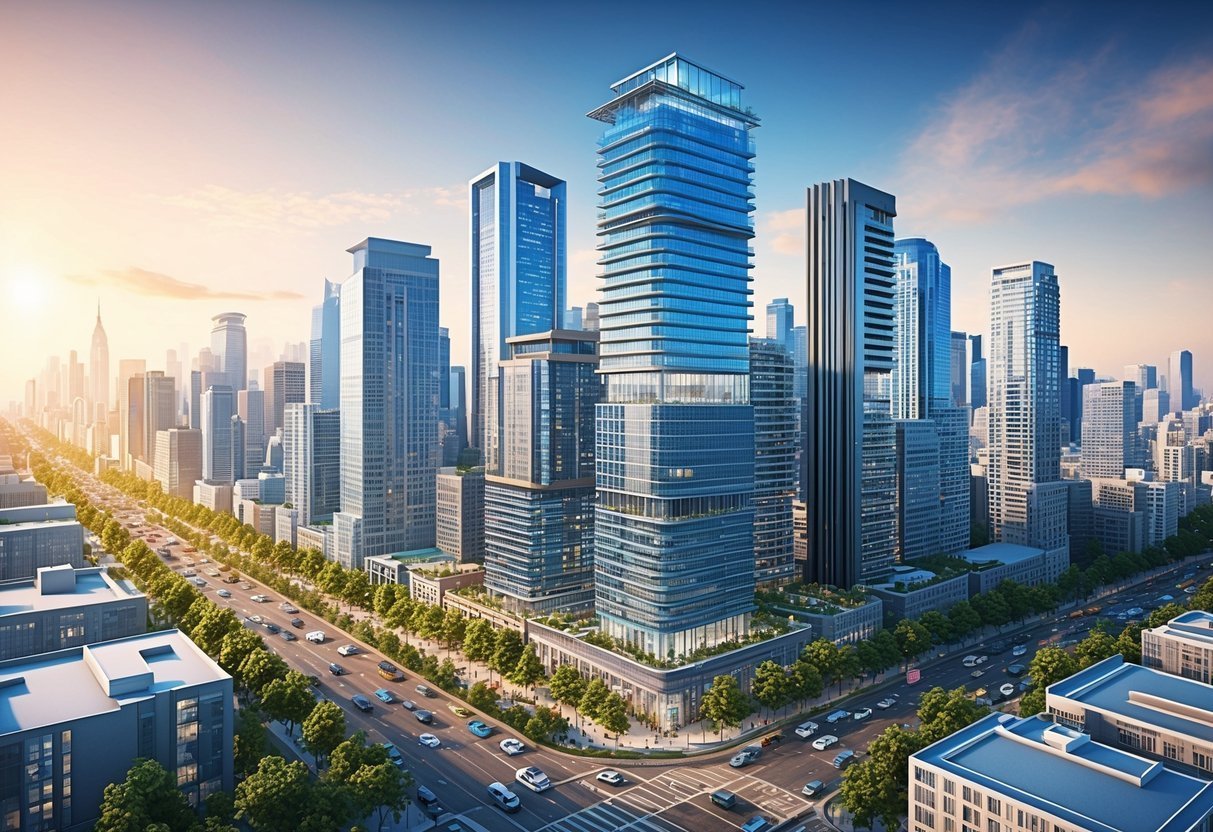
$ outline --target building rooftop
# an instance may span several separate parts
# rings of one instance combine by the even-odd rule
[[[62,723],[118,710],[122,706],[167,690],[181,689],[231,678],[179,630],[169,630],[29,657],[0,662],[0,736]]]
[[[1213,646],[1213,613],[1197,610],[1193,610],[1179,615],[1160,627],[1154,628],[1150,632],[1200,643],[1206,646]]]
[[[1213,686],[1125,662],[1122,656],[1115,655],[1048,687],[1046,696],[1064,698],[1094,710],[1110,713],[1127,720],[1213,742]]]
[[[970,550],[959,552],[956,556],[973,563],[993,563],[1012,564],[1042,556],[1044,551],[1038,548],[1002,542],[996,542]]]
[[[454,562],[454,558],[436,547],[429,547],[420,549],[367,557],[363,560],[391,561],[402,562],[407,565],[443,562]]]
[[[0,617],[37,610],[42,611],[78,607],[144,596],[126,581],[114,581],[102,567],[78,569],[66,565],[39,569],[37,578],[0,582]]]
[[[1020,718],[996,712],[915,754],[914,759],[925,761],[963,779],[1092,832],[1187,832],[1213,811],[1213,784],[1165,767],[1160,763],[1092,741],[1089,736],[1038,717]]]

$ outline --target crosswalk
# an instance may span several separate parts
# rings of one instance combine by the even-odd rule
[[[578,785],[605,794],[603,801],[544,827],[540,832],[682,832],[682,828],[657,816],[662,812],[697,795],[716,790],[731,781],[729,776],[707,769],[689,769],[666,772],[646,782],[642,781],[618,795],[613,795],[591,782],[580,780]]]

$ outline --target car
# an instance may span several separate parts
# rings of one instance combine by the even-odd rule
[[[301,628],[305,626],[305,622],[301,619],[297,617],[294,617],[289,620],[290,625],[295,628]]]
[[[184,577],[191,578],[197,575],[197,572],[193,569],[187,569],[182,573]]]
[[[317,630],[309,632],[305,635],[305,639],[309,642],[314,643],[324,643],[326,639],[325,632]]]
[[[252,590],[253,586],[247,582],[241,582],[238,587],[242,590],[247,591]]]
[[[827,715],[826,720],[829,724],[834,724],[844,719],[848,718],[851,714],[850,712],[844,709],[837,709]]]
[[[896,704],[896,699],[890,697],[881,700],[876,703],[875,707],[882,710],[890,708]]]
[[[390,742],[385,742],[381,744],[387,752],[389,761],[399,768],[405,768],[405,763],[402,754],[396,746]]]
[[[217,596],[224,598],[230,598],[233,596],[229,590],[221,588],[222,589],[217,590]]]
[[[976,663],[979,665],[983,664],[988,661],[988,656],[984,655],[979,655],[977,658]]]
[[[288,602],[284,602],[280,605],[280,609],[284,612],[288,614],[295,614],[299,612],[298,608],[292,604]]]
[[[1022,656],[1026,654],[1028,649],[1026,644],[1018,644],[1013,647],[1012,654],[1014,657],[1018,657]]]
[[[337,648],[338,654],[346,657],[358,654],[360,651],[356,645],[350,644],[346,645],[343,645]]]
[[[807,721],[797,726],[794,731],[796,735],[803,739],[807,739],[817,733],[819,727],[817,723],[812,721]]]
[[[517,770],[515,776],[516,781],[535,792],[540,793],[552,787],[552,783],[548,777],[542,770],[535,766],[528,766]]]
[[[507,738],[500,741],[499,746],[501,750],[509,756],[515,756],[522,753],[526,750],[526,745],[516,738]]]
[[[294,633],[287,630],[282,630],[279,635],[282,639],[286,641],[291,642],[298,640]]]
[[[757,760],[761,755],[761,746],[750,745],[745,747],[730,759],[729,764],[731,767],[738,768],[743,767]]]
[[[216,569],[209,569],[205,571],[205,574],[211,577],[220,577],[220,572]]]
[[[1135,606],[1125,611],[1126,615],[1130,617],[1140,616],[1144,614],[1144,610],[1140,607]]]
[[[239,578],[231,575],[228,575],[222,579],[222,582],[226,584],[235,584],[239,583]]]
[[[395,700],[393,694],[388,690],[381,688],[374,691],[374,696],[382,702],[386,704],[392,704]]]
[[[819,780],[813,780],[806,784],[802,789],[802,794],[809,797],[813,797],[821,793],[825,790],[825,785],[823,781]]]
[[[389,661],[383,660],[378,663],[377,668],[377,672],[380,677],[390,681],[399,682],[405,679],[405,674]]]
[[[835,769],[845,769],[857,759],[854,750],[847,749],[842,751],[833,759],[832,764]]]
[[[441,745],[439,738],[430,733],[423,733],[417,738],[420,745],[431,748],[437,748]]]
[[[480,738],[488,738],[493,732],[493,728],[482,721],[474,718],[467,723],[468,730],[474,735]]]
[[[871,708],[864,708],[855,712],[852,717],[855,722],[869,718],[873,712]]]
[[[433,724],[433,715],[429,710],[419,709],[412,712],[414,716],[421,724]]]
[[[255,594],[250,596],[250,600],[259,603],[267,603],[270,599],[266,596],[262,594]]]
[[[613,770],[606,770],[598,773],[595,778],[597,781],[606,783],[610,785],[617,786],[621,785],[625,782],[625,778],[620,772]]]
[[[448,707],[455,715],[461,718],[467,718],[473,715],[467,708],[454,704],[450,704]]]
[[[192,579],[192,583],[196,586],[201,587],[207,586],[207,582],[203,578],[197,577]]]
[[[276,624],[272,622],[267,621],[262,624],[266,630],[272,634],[278,634],[282,629]]]
[[[416,710],[417,706],[415,702],[409,699],[405,699],[400,703],[405,710],[412,711]]]
[[[740,828],[742,832],[765,832],[773,827],[770,821],[761,815],[756,815],[744,823]]]
[[[838,743],[839,741],[838,737],[831,735],[824,735],[813,742],[812,747],[816,750],[821,751],[825,750]]]
[[[487,789],[490,799],[498,806],[508,813],[513,813],[519,811],[521,805],[519,797],[500,782],[494,782],[488,785]]]
[[[200,563],[205,564],[211,563],[210,562],[209,558],[204,557],[200,559]]]
[[[354,706],[364,713],[373,711],[373,705],[368,698],[361,694],[355,694],[350,699],[350,700]]]
[[[974,655],[966,655],[962,660],[963,666],[968,667],[975,667],[978,663],[978,656]]]
[[[416,692],[427,698],[433,698],[437,696],[435,692],[427,686],[423,684],[418,684],[415,688]]]
[[[1005,697],[1010,697],[1014,695],[1016,687],[1013,683],[1005,683],[998,688],[1000,694]]]
[[[1195,594],[1199,589],[1195,586],[1189,586],[1182,591],[1186,594]]]
[[[1165,594],[1160,596],[1158,600],[1164,603],[1168,603],[1174,600],[1173,596],[1169,594]]]
[[[428,788],[424,786],[418,786],[417,791],[417,804],[428,814],[435,817],[443,814],[445,811],[440,804],[436,795]]]
[[[328,667],[329,671],[332,675],[339,676],[344,675],[347,671],[343,667],[338,664],[334,663],[329,663]]]
[[[1020,663],[1014,663],[1006,668],[1006,673],[1013,677],[1020,677],[1025,673],[1027,669],[1025,665]]]

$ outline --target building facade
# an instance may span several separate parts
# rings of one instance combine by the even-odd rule
[[[212,317],[213,324],[211,335],[211,351],[214,361],[213,372],[222,374],[221,378],[214,378],[210,384],[224,383],[234,391],[246,389],[248,376],[248,362],[247,332],[244,323],[247,316],[240,313],[223,313]]]
[[[75,505],[68,503],[51,504],[0,509],[0,581],[33,579],[40,568],[67,565],[77,568],[84,567],[84,529],[76,520]]]
[[[955,376],[951,326],[951,269],[942,261],[935,244],[921,238],[898,239],[893,247],[896,273],[896,345],[892,376],[892,413],[895,419],[928,419],[935,406],[947,406],[954,398],[952,384]],[[961,383],[966,378],[967,362],[962,361]],[[957,404],[963,407],[968,401],[962,401]]]
[[[1142,666],[1187,679],[1191,679],[1208,684],[1213,684],[1213,613],[1199,610],[1193,610],[1181,614],[1162,626],[1144,629],[1142,633]]]
[[[898,514],[897,555],[901,563],[940,552],[941,491],[940,472],[940,438],[934,422],[927,419],[900,419],[895,421],[897,449],[897,493],[896,506]]]
[[[1083,412],[1081,445],[1082,463],[1082,475],[1086,478],[1123,478],[1126,467],[1133,467],[1138,461],[1135,451],[1135,438],[1137,434],[1137,420],[1135,416],[1136,387],[1132,380],[1085,385],[1083,389]]]
[[[213,483],[233,483],[240,472],[235,471],[233,466],[235,452],[232,421],[236,416],[234,391],[229,385],[217,385],[209,388],[203,393],[201,403],[202,463],[202,479]]]
[[[164,493],[187,500],[192,499],[194,483],[203,477],[202,466],[203,455],[202,444],[202,431],[193,429],[174,428],[160,431],[155,435],[156,445],[154,467],[154,478],[160,483]]]
[[[340,284],[325,279],[322,303],[313,308],[309,349],[308,388],[308,403],[316,405],[323,410],[337,410],[340,404],[340,355],[341,349],[340,326]]]
[[[797,407],[794,395],[794,366],[787,348],[774,340],[750,339],[750,392],[754,415],[755,452],[754,531],[755,581],[759,588],[778,587],[796,579],[793,553],[792,503],[796,495],[797,455]]]
[[[287,404],[284,409],[284,427],[282,443],[285,493],[285,501],[298,511],[298,525],[306,525],[331,521],[334,513],[340,509],[340,411],[323,409],[315,404]]]
[[[1186,411],[1197,406],[1198,402],[1193,387],[1192,353],[1187,350],[1178,350],[1171,353],[1169,358],[1168,391],[1171,397],[1172,403],[1176,410]]]
[[[462,563],[484,563],[485,554],[485,477],[483,468],[463,469],[445,466],[437,474],[436,499],[436,546]]]

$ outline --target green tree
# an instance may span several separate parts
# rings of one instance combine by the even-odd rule
[[[378,828],[383,828],[386,817],[389,812],[397,824],[409,802],[407,790],[412,785],[412,778],[408,772],[386,759],[382,762],[371,765],[363,765],[353,772],[347,782],[353,802],[362,817],[375,810],[379,821]]]
[[[1152,611],[1145,621],[1145,627],[1153,629],[1161,626],[1167,623],[1174,618],[1187,612],[1186,608],[1175,602],[1169,602]]]
[[[239,709],[234,737],[234,767],[236,772],[243,775],[255,771],[266,752],[266,730],[262,720],[262,716],[255,707],[247,706]]]
[[[261,637],[250,629],[242,628],[225,636],[221,644],[217,659],[220,666],[233,677],[233,681],[237,690],[245,690],[243,679],[239,669],[250,654],[260,651],[264,651],[265,647]]]
[[[855,828],[872,828],[874,820],[880,820],[886,830],[898,829],[908,803],[908,758],[921,747],[919,736],[894,725],[887,728],[868,745],[868,758],[849,768],[845,774],[840,791],[840,798],[844,807],[851,813]]]
[[[534,643],[528,643],[522,651],[520,656],[508,678],[513,683],[527,690],[532,689],[538,682],[544,678],[544,666],[537,654]]]
[[[416,631],[421,638],[433,641],[438,641],[443,637],[445,614],[441,607],[432,606],[421,607],[420,619],[417,624]]]
[[[701,715],[710,721],[723,739],[723,733],[726,728],[738,727],[751,710],[749,701],[741,691],[737,679],[730,675],[717,675],[712,684],[702,697],[700,709]]]
[[[467,618],[458,610],[452,607],[445,610],[442,628],[442,637],[446,644],[448,651],[462,642],[466,634]]]
[[[932,643],[936,645],[946,644],[953,639],[953,629],[951,621],[943,614],[937,610],[929,610],[920,617],[919,622],[926,627],[931,636]]]
[[[907,664],[912,659],[929,650],[931,646],[931,636],[926,627],[919,622],[908,619],[902,619],[896,626],[893,633],[899,652]]]
[[[310,809],[311,785],[309,768],[301,761],[288,762],[280,756],[263,757],[256,770],[250,774],[237,786],[235,803],[238,819],[245,820],[256,832],[297,832]]]
[[[244,629],[232,611],[209,603],[199,621],[190,632],[190,637],[200,649],[212,657],[221,655],[223,640],[228,636]]]
[[[963,638],[977,630],[981,627],[982,621],[980,616],[969,601],[962,600],[953,605],[948,612],[948,618],[951,624],[954,635],[958,638]]]
[[[483,662],[487,663],[496,648],[495,633],[491,623],[487,619],[476,618],[466,624],[463,640],[463,653],[469,661]]]
[[[1032,687],[1020,701],[1019,712],[1022,717],[1042,712],[1045,706],[1045,691],[1048,686],[1072,675],[1080,669],[1078,660],[1063,649],[1050,646],[1039,650],[1029,665],[1029,670],[1032,680]]]
[[[796,699],[801,702],[816,698],[821,695],[824,689],[824,685],[821,673],[814,664],[799,658],[793,665],[792,674]]]
[[[321,767],[322,762],[344,739],[347,727],[344,712],[340,706],[329,700],[318,701],[311,712],[302,723],[302,736],[304,747],[313,754],[317,769]]]
[[[989,711],[986,707],[978,704],[969,697],[966,689],[961,687],[948,691],[938,686],[927,691],[920,699],[917,715],[920,721],[918,732],[923,747],[951,735],[980,718]]]
[[[519,633],[511,628],[503,628],[496,633],[494,650],[489,660],[489,666],[504,677],[515,669],[523,651],[523,643]]]
[[[483,682],[477,682],[469,689],[467,698],[468,704],[477,709],[491,714],[496,713],[497,709],[496,703],[497,699],[497,694]]]
[[[368,813],[361,813],[356,805],[348,783],[323,778],[311,783],[308,800],[298,832],[332,832],[346,828],[352,820],[361,820]],[[354,826],[350,831],[361,830],[366,831],[363,827]]]
[[[1075,647],[1075,654],[1081,667],[1086,667],[1113,656],[1118,652],[1116,639],[1102,626],[1097,626]]]
[[[819,672],[822,679],[823,685],[828,685],[839,677],[841,658],[839,648],[831,641],[824,638],[818,638],[806,646],[802,652],[801,659],[815,666]]]
[[[615,746],[617,750],[620,736],[628,732],[630,724],[627,714],[626,703],[619,694],[611,691],[603,702],[595,721],[602,727],[604,731],[614,735]]]
[[[185,832],[196,819],[182,792],[177,788],[175,776],[164,769],[158,761],[147,759],[136,759],[123,782],[110,784],[105,787],[98,820],[93,828],[99,832],[141,832],[150,827],[157,826],[176,832]]]
[[[755,669],[752,691],[754,698],[765,708],[769,711],[773,711],[787,704],[791,699],[793,692],[794,684],[783,667],[770,659],[759,664]]]
[[[1116,651],[1124,657],[1125,661],[1137,664],[1141,664],[1141,625],[1137,623],[1131,623],[1122,630],[1116,640]]]
[[[239,675],[247,691],[254,696],[260,697],[262,691],[272,680],[282,677],[288,669],[285,663],[277,654],[264,650],[260,650],[248,654],[239,667]]]
[[[589,682],[577,707],[581,715],[593,721],[597,721],[599,714],[606,699],[610,692],[604,682],[598,677]]]
[[[585,691],[587,684],[586,680],[572,664],[561,664],[553,673],[549,682],[549,690],[553,699],[562,705],[573,708],[575,715],[577,712],[577,707]]]

